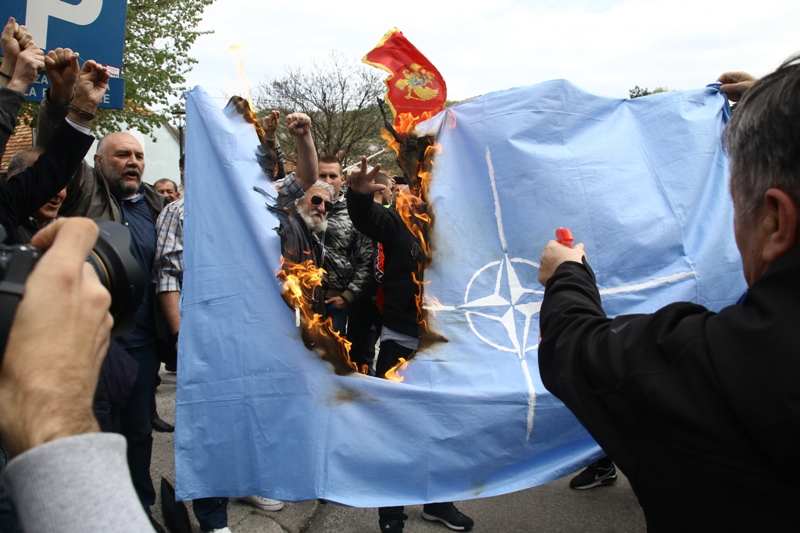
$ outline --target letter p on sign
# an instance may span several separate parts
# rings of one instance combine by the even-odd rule
[[[103,0],[82,0],[76,4],[69,3],[62,0],[27,0],[27,9],[26,24],[36,43],[43,49],[47,50],[47,34],[49,17],[54,17],[76,25],[86,26],[93,23],[99,16],[102,10]]]

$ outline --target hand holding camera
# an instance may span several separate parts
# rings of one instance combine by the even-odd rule
[[[89,219],[66,218],[57,220],[34,236],[32,245],[46,250],[25,283],[25,293],[17,308],[10,332],[0,375],[0,429],[4,445],[12,456],[57,438],[98,430],[92,411],[92,400],[101,364],[107,350],[113,321],[109,312],[111,297],[85,259],[92,249],[98,236],[98,226]],[[53,324],[60,324],[55,332]]]

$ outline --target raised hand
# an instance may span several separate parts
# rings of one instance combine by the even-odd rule
[[[71,120],[85,125],[94,118],[97,108],[102,101],[108,87],[109,76],[105,68],[94,61],[89,59],[84,65],[78,77],[68,115]]]
[[[291,133],[297,137],[302,137],[310,134],[311,120],[309,116],[303,113],[296,112],[287,116],[287,126]]]
[[[3,60],[0,68],[0,72],[9,78],[13,75],[16,64],[17,58],[21,50],[19,43],[16,38],[15,35],[19,26],[13,16],[9,18],[0,35],[0,46],[2,49]]]
[[[47,53],[45,60],[45,66],[50,86],[50,91],[49,96],[53,102],[64,106],[70,102],[80,71],[78,60],[79,55],[68,48],[57,48]]]
[[[372,194],[378,191],[382,191],[386,189],[386,185],[374,183],[374,180],[380,171],[380,165],[375,165],[368,173],[367,168],[367,158],[362,156],[359,170],[349,174],[349,187],[355,192],[363,194]]]
[[[742,98],[745,92],[757,82],[757,79],[748,73],[740,71],[733,71],[724,73],[717,80],[721,82],[720,91],[724,93],[731,101],[737,102]]]
[[[36,80],[39,70],[44,68],[44,64],[45,56],[43,51],[37,47],[32,46],[23,50],[17,57],[14,72],[7,88],[21,93],[25,93],[30,85]]]
[[[261,125],[265,133],[265,137],[269,140],[274,140],[275,136],[279,123],[280,116],[280,112],[276,110],[273,110],[261,119]]]
[[[14,34],[14,36],[18,42],[21,52],[28,48],[36,45],[33,38],[32,34],[28,30],[26,26],[22,25],[18,25]]]

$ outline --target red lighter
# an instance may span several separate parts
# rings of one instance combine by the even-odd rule
[[[572,248],[574,240],[571,230],[568,228],[562,227],[558,227],[555,232],[557,242],[565,246]]]

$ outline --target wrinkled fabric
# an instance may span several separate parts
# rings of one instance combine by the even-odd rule
[[[440,153],[437,157],[430,196],[435,216],[433,263],[425,273],[427,306],[436,312],[430,324],[449,341],[423,348],[401,373],[403,384],[359,375],[337,376],[316,354],[304,348],[292,312],[283,302],[276,279],[280,250],[274,219],[253,186],[275,193],[252,155],[258,142],[253,127],[224,112],[199,88],[188,94],[186,240],[176,438],[177,493],[181,499],[254,494],[289,500],[320,498],[356,506],[375,507],[486,497],[527,488],[573,472],[602,453],[564,405],[546,391],[537,372],[538,314],[544,289],[536,282],[538,254],[558,226],[569,226],[591,257],[607,314],[649,312],[675,300],[695,301],[715,310],[736,300],[745,289],[731,229],[732,209],[726,184],[727,162],[719,140],[727,115],[726,100],[713,88],[660,94],[630,101],[592,96],[561,80],[481,96],[450,108],[424,125],[439,132]]]

